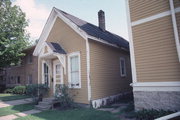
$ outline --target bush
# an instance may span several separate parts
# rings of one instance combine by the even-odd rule
[[[49,89],[47,85],[43,84],[30,84],[32,85],[28,85],[26,90],[26,94],[31,96],[33,100],[36,104],[40,101],[41,101],[44,96],[48,91],[48,89]]]
[[[13,88],[9,88],[5,90],[4,93],[11,93],[12,95],[13,91]]]
[[[67,86],[63,84],[59,85],[57,85],[56,88],[55,96],[56,100],[57,100],[61,103],[60,104],[61,109],[73,108],[74,106],[73,97],[70,95],[68,86]]]
[[[16,94],[22,94],[20,95],[25,94],[26,90],[26,86],[17,86],[13,88],[13,93]]]
[[[173,113],[173,111],[158,110],[152,109],[148,110],[146,109],[142,109],[144,110],[137,111],[135,114],[137,120],[153,120],[160,117]]]

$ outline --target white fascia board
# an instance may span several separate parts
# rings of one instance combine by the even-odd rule
[[[111,44],[102,39],[98,38],[100,39],[98,39],[95,37],[88,35],[88,39],[89,39],[100,42],[101,43],[111,46],[117,48],[121,48],[116,45],[112,44]]]
[[[44,27],[40,36],[38,44],[37,44],[35,49],[33,53],[34,56],[38,56],[41,49],[42,44],[47,38],[50,32],[55,21],[56,15],[55,11],[53,10],[55,9],[53,9],[50,14],[50,16],[49,16],[47,21]]]

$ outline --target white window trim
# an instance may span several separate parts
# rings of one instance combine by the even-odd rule
[[[46,63],[49,68],[48,71],[49,69],[48,73],[49,71],[48,75],[49,73],[48,78],[49,76],[49,80],[48,83],[49,81],[48,87],[50,87],[50,68],[48,64],[47,64],[45,60],[43,60],[42,63],[42,72],[41,70],[42,74],[42,84],[45,84],[44,77],[44,63]]]
[[[75,52],[68,54],[68,78],[69,88],[81,88],[81,61],[80,52],[78,51],[79,52]],[[78,56],[79,60],[79,86],[76,86],[72,87],[71,84],[71,69],[70,62],[70,58],[74,56]]]
[[[126,61],[124,57],[120,57],[120,71],[121,77],[126,77]],[[124,70],[125,73],[123,75],[122,72],[121,60],[123,60],[125,65]]]

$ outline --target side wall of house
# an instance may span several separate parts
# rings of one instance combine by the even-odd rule
[[[71,28],[59,18],[57,18],[48,37],[46,41],[49,42],[55,42],[62,46],[63,49],[67,52],[66,59],[66,68],[68,68],[68,64],[67,55],[74,52],[80,52],[81,70],[81,88],[76,88],[72,89],[72,94],[76,95],[75,96],[74,98],[75,102],[80,103],[89,104],[88,99],[87,82],[87,76],[86,59],[86,41]],[[64,83],[67,84],[68,84],[68,69],[65,70],[67,70],[65,75],[64,76]],[[40,70],[39,79],[40,81],[41,79],[42,73]],[[51,85],[53,84],[51,80]],[[40,64],[40,68],[41,70],[41,66]],[[51,77],[52,79],[52,76]],[[52,91],[51,92],[52,94]]]
[[[22,58],[22,64],[18,66],[14,66],[7,68],[6,69],[6,85],[7,87],[11,87],[19,85],[25,85],[29,84],[28,77],[30,75],[32,75],[32,84],[36,84],[38,81],[38,57],[32,56],[32,63],[28,63],[28,55],[32,55],[34,49],[31,49],[25,52],[26,55]],[[20,83],[17,82],[17,77],[19,76],[20,78]]]
[[[104,45],[100,43],[90,40],[89,39],[90,53],[90,77],[91,91],[92,95],[91,98],[92,100],[96,100],[124,93],[132,92],[131,91],[130,83],[132,82],[131,73],[130,58],[129,53],[110,46]],[[120,70],[120,57],[121,57],[125,58],[126,70],[126,75],[125,77],[121,77]]]
[[[172,19],[170,12],[170,5],[169,0],[161,0],[153,1],[155,0],[145,1],[129,0],[130,16],[131,20],[132,36],[134,46],[135,61],[136,69],[136,73],[137,79],[133,85],[135,104],[136,109],[140,109],[144,108],[151,109],[149,108],[162,109],[169,109],[173,110],[176,109],[180,110],[180,89],[176,86],[180,86],[180,63],[178,57],[175,40]],[[180,34],[180,11],[176,13],[176,19],[179,36]],[[175,8],[180,9],[180,0],[174,0]],[[137,84],[141,82],[143,84]]]

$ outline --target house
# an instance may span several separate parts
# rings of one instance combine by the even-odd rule
[[[54,96],[55,91],[55,87],[59,84],[64,84],[68,85],[74,95],[75,95],[74,100],[77,103],[90,105],[91,104],[96,108],[106,104],[107,102],[112,100],[123,95],[131,92],[131,88],[129,85],[131,82],[131,71],[129,49],[129,44],[126,40],[119,36],[109,32],[105,28],[105,18],[103,10],[99,11],[99,27],[82,20],[74,16],[60,10],[56,8],[53,8],[43,30],[38,43],[34,51],[33,55],[38,56],[38,82],[47,84],[50,88],[49,97]]]
[[[136,111],[143,108],[148,109],[154,108],[152,109],[175,110],[180,110],[180,0],[152,0],[146,1],[128,0],[126,5],[128,13],[129,34],[130,42],[130,46],[132,69],[132,73],[133,83],[131,84],[133,88],[134,99]]]
[[[35,48],[35,46],[33,46],[28,48],[24,50],[23,49],[23,53],[25,53],[25,55],[21,60],[21,64],[16,66],[12,66],[5,68],[6,73],[5,77],[6,81],[6,87],[13,87],[19,85],[35,84],[37,83],[38,73],[38,68],[37,70],[38,64],[38,58],[32,55]]]

